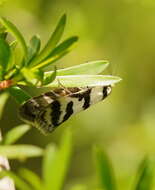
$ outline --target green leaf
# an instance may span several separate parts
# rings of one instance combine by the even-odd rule
[[[67,130],[64,135],[62,139],[61,144],[59,150],[52,154],[53,156],[53,157],[49,155],[48,154],[49,158],[46,158],[44,161],[45,167],[46,165],[46,170],[44,170],[44,178],[46,190],[52,190],[50,189],[57,190],[61,190],[66,175],[69,162],[71,153],[72,142],[71,137],[72,136],[70,132],[70,131]],[[51,151],[52,153],[52,149]],[[49,153],[50,154],[50,150]],[[51,159],[51,163],[50,161]]]
[[[30,157],[37,157],[42,155],[43,154],[43,150],[41,148],[31,145],[0,145],[0,155],[5,156],[9,159],[24,159]]]
[[[14,97],[17,103],[21,104],[25,102],[26,101],[32,97],[28,94],[26,93],[28,92],[26,92],[20,88],[16,86],[12,86],[14,87],[11,87],[7,89],[10,94],[10,95]]]
[[[79,185],[75,185],[69,190],[87,190],[88,189],[86,185],[77,184]]]
[[[0,120],[1,118],[3,113],[4,107],[6,103],[7,99],[8,101],[9,94],[7,93],[3,93],[1,94],[0,95]]]
[[[9,32],[16,38],[20,45],[21,45],[24,57],[26,56],[27,52],[27,48],[26,43],[24,39],[24,38],[15,25],[8,20],[4,18],[2,18],[1,16],[0,21],[5,27],[8,31]]]
[[[103,86],[112,85],[121,81],[121,78],[115,76],[105,75],[67,75],[69,76],[65,75],[67,76],[57,76],[55,80],[53,82],[46,86],[44,87],[58,87],[60,83],[64,86],[67,87],[78,87],[95,86]]]
[[[37,55],[40,49],[41,41],[40,42],[40,37],[38,35],[34,35],[31,39],[30,42],[30,46],[29,44],[28,51],[27,59],[26,62],[28,66],[29,64],[28,63]]]
[[[7,36],[8,33],[6,32],[1,32],[0,30],[0,38],[5,40]]]
[[[23,179],[27,182],[32,186],[32,189],[37,190],[43,190],[43,188],[40,177],[30,170],[26,169],[27,168],[24,168],[20,169],[19,173]]]
[[[52,180],[51,175],[51,171],[53,171],[53,168],[54,162],[56,158],[57,150],[55,146],[56,145],[50,144],[49,144],[46,149],[45,152],[43,162],[43,166],[42,171],[44,182],[44,183],[47,187],[49,183],[50,185],[51,178]]]
[[[6,69],[8,65],[10,57],[11,52],[10,49],[9,45],[4,39],[0,38],[0,64],[1,66],[3,71],[5,72]]]
[[[54,67],[54,71],[53,71],[49,74],[45,76],[44,74],[43,85],[47,85],[51,83],[55,80],[57,73],[56,67]]]
[[[6,71],[7,69],[7,71],[11,70],[12,71],[14,66],[16,65],[15,60],[15,52],[14,51],[17,44],[17,41],[14,41],[14,42],[10,44],[10,56],[9,61],[7,67]]]
[[[4,71],[2,65],[0,65],[0,80],[1,82],[4,78]]]
[[[14,173],[10,171],[2,170],[4,171],[0,171],[0,178],[7,177],[7,176],[11,178],[12,178],[15,183],[16,187],[20,189],[21,190],[32,190],[32,188],[30,188],[30,186],[26,183],[18,176]]]
[[[65,52],[65,54],[69,52],[73,44],[78,41],[78,37],[76,36],[72,36],[74,37],[71,37],[67,39],[60,44],[53,50],[49,56],[50,57],[61,54],[64,54]]]
[[[78,38],[79,37],[76,36],[72,37],[63,42],[55,48],[47,58],[48,59],[46,59],[42,62],[34,67],[32,68],[34,69],[43,68],[48,66],[52,63],[56,61],[61,58],[61,57],[65,55],[69,52],[70,52],[74,43],[77,42]]]
[[[49,56],[49,55],[56,46],[58,42],[59,42],[61,38],[65,27],[66,21],[66,15],[64,14],[61,18],[55,30],[51,36],[49,40],[43,49],[37,57],[32,61],[31,66],[37,65],[39,63]]]
[[[1,27],[0,30],[0,38],[4,39],[5,40],[7,36],[8,32],[7,34],[6,29],[5,27]]]
[[[20,125],[10,130],[3,138],[3,139],[2,143],[6,145],[9,145],[14,143],[26,133],[30,128],[31,127],[25,124],[24,125]]]
[[[19,74],[19,69],[18,66],[17,68],[15,64],[14,67],[10,69],[7,73],[6,75],[5,73],[5,79],[8,80],[12,78],[16,79],[15,78],[15,75]],[[13,60],[12,60],[13,62],[15,61]],[[13,59],[14,59],[14,58],[13,57]],[[10,66],[11,66],[11,65],[10,64]],[[15,80],[14,79],[14,81],[15,81]]]
[[[21,68],[21,72],[27,83],[32,84],[30,85],[35,85],[39,82],[43,80],[43,72],[39,69],[37,69],[33,71],[25,67],[22,69]]]
[[[116,183],[114,174],[113,170],[112,165],[106,153],[101,150],[100,148],[96,147],[95,146],[95,150],[94,153],[95,151],[96,164],[97,170],[99,177],[100,182],[102,189],[107,190],[114,190],[118,189],[116,187]]]
[[[139,190],[152,190],[153,178],[153,166],[151,166],[150,162],[146,157],[141,163],[138,170],[137,175],[137,179],[135,184],[135,188],[132,189]]]
[[[98,74],[105,70],[109,64],[108,61],[100,60],[96,61],[94,61],[78,65],[70,67],[63,69],[57,70],[57,76],[74,75],[93,75]],[[48,76],[52,74],[54,72],[52,71],[48,71],[50,72],[45,72],[45,76]]]

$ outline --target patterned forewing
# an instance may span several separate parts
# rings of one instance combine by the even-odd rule
[[[22,119],[23,120],[28,123],[36,127],[40,130],[45,134],[51,132],[58,126],[68,119],[73,115],[79,112],[88,108],[92,105],[104,99],[110,94],[111,90],[111,86],[99,86],[95,87],[88,87],[80,89],[76,88],[76,91],[74,92],[73,88],[71,89],[68,88],[66,94],[64,93],[63,95],[62,90],[56,89],[54,93],[54,91],[50,91],[44,94],[29,100],[20,108],[20,115]]]

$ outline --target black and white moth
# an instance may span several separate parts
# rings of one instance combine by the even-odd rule
[[[98,102],[103,100],[110,94],[111,90],[111,86],[93,86],[95,87],[76,88],[78,87],[72,88],[57,88],[52,91],[47,92],[39,96],[33,98],[24,103],[20,108],[19,111],[20,118],[25,122],[31,125],[36,127],[42,132],[45,134],[52,132],[53,130],[73,115],[88,108],[92,105]]]

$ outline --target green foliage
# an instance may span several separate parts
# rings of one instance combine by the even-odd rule
[[[7,100],[8,100],[9,94],[7,93],[2,93],[4,94],[0,94],[0,119],[1,119],[3,112],[3,110]]]
[[[43,68],[48,66],[56,61],[68,53],[69,53],[72,48],[72,46],[76,41],[77,43],[78,37],[74,36],[76,37],[72,37],[66,40],[56,47],[49,55],[44,61],[39,64],[36,65],[33,69]]]
[[[37,35],[35,35],[31,38],[30,43],[30,44],[28,48],[28,51],[26,63],[30,63],[35,56],[36,58],[36,56],[38,53],[40,49],[41,44],[40,37]]]
[[[5,176],[9,176],[15,181],[16,187],[20,190],[40,190],[44,189],[49,190],[62,190],[67,173],[68,167],[70,161],[72,146],[72,135],[70,131],[66,130],[63,136],[59,148],[52,144],[49,144],[46,148],[43,155],[42,170],[42,178],[32,171],[28,169],[24,168],[19,169],[18,174],[8,171],[4,170],[0,172],[0,178],[3,178]],[[116,178],[114,173],[112,164],[107,154],[99,147],[95,147],[94,152],[93,150],[96,166],[96,170],[98,174],[98,180],[101,187],[95,186],[91,188],[91,182],[89,187],[88,185],[78,184],[73,185],[69,190],[85,190],[89,189],[96,190],[114,190],[118,189],[116,185]],[[154,168],[149,159],[145,158],[141,163],[137,171],[136,180],[133,184],[133,190],[151,190],[153,186],[152,187],[153,177],[153,168]],[[14,156],[18,154],[17,158],[23,159],[23,150],[30,153],[28,154],[24,153],[28,158],[33,151],[33,156],[39,156],[38,152],[40,151],[43,152],[43,150],[31,146],[31,150],[24,145],[20,145],[22,149],[18,149],[18,145],[14,146],[16,150]],[[15,156],[12,157],[12,149],[7,149],[6,147],[6,151],[11,152],[3,155],[9,156],[11,158],[15,158]],[[21,153],[16,154],[17,151],[20,151]],[[1,152],[1,145],[0,147],[0,154]],[[21,155],[21,157],[18,156]]]
[[[98,86],[111,85],[117,83],[121,80],[119,77],[104,75],[68,75],[64,76],[57,76],[56,79],[58,80],[53,81],[53,82],[46,86],[44,87],[57,87],[59,84],[60,83],[67,87],[73,87],[78,86],[82,87],[91,86]]]
[[[72,146],[72,142],[71,135],[70,131],[66,131],[62,139],[59,150],[55,152],[54,156],[50,159],[49,160],[49,155],[45,156],[44,163],[45,167],[43,168],[43,172],[44,176],[45,186],[46,190],[52,190],[50,189],[60,190],[62,189],[62,185],[63,185],[67,170],[70,159],[71,152]]]
[[[7,68],[9,61],[10,55],[11,53],[10,48],[9,46],[3,38],[0,38],[0,51],[1,49],[0,54],[0,77],[1,81],[3,78],[4,73],[5,75],[5,69]]]
[[[25,124],[15,127],[6,133],[5,136],[4,136],[2,141],[1,144],[8,145],[15,143],[18,139],[22,137],[30,128],[30,126]]]
[[[6,19],[1,17],[0,20],[0,21],[6,29],[6,30],[12,34],[16,39],[18,41],[22,48],[23,54],[25,57],[27,54],[27,48],[26,43],[23,36],[22,35],[15,25],[13,23]]]
[[[14,86],[12,87],[11,87],[8,89],[9,93],[13,96],[18,103],[21,104],[27,100],[31,98],[31,96],[26,92],[19,87],[18,86]]]
[[[81,64],[74,66],[62,69],[57,70],[57,74],[58,76],[73,75],[93,75],[98,74],[104,71],[109,64],[108,61],[100,60],[96,61],[95,61],[84,63],[86,64]],[[45,76],[47,76],[54,72],[52,71],[48,71],[50,72],[45,72]]]
[[[50,190],[54,189],[55,190],[61,190],[64,183],[64,182],[66,175],[71,154],[72,144],[72,135],[70,131],[68,130],[67,129],[63,136],[59,148],[55,149],[54,145],[48,145],[45,151],[43,162],[42,179],[42,181],[38,175],[37,175],[33,172],[27,169],[23,168],[19,170],[19,176],[18,176],[12,172],[8,171],[4,171],[0,172],[0,177],[9,176],[14,180],[17,187],[22,190],[39,190],[43,189]],[[28,156],[40,156],[40,154],[44,151],[40,149],[33,146],[31,150],[30,149],[30,145],[29,148],[25,145],[14,145],[16,152],[15,151],[13,155],[12,153],[12,148],[9,149],[5,148],[5,152],[1,151],[1,146],[0,149],[0,154],[5,155],[11,157],[9,158],[14,158],[18,154],[18,158],[24,158],[23,152],[25,152],[26,157],[28,152]],[[18,149],[21,153],[17,153]],[[22,148],[20,150],[19,146]],[[21,157],[19,157],[20,154],[21,154]]]
[[[25,168],[21,168],[19,171],[19,174],[22,178],[23,179],[35,190],[42,190],[43,186],[41,179],[39,176],[30,170]]]
[[[50,38],[43,49],[40,50],[41,41],[38,35],[34,35],[31,39],[28,46],[24,38],[20,32],[14,24],[4,18],[0,18],[0,21],[3,26],[3,30],[1,32],[0,45],[1,52],[0,55],[1,62],[0,65],[0,81],[5,80],[11,80],[12,82],[10,86],[7,87],[15,86],[14,88],[10,88],[9,92],[16,100],[20,104],[27,100],[30,96],[19,87],[16,85],[36,86],[43,87],[48,85],[50,87],[59,87],[58,81],[60,80],[64,86],[81,87],[91,85],[89,86],[98,85],[111,84],[119,82],[121,78],[110,76],[100,76],[96,75],[103,71],[107,67],[108,63],[107,61],[96,61],[76,66],[58,70],[54,67],[53,71],[46,72],[42,69],[54,63],[63,56],[67,54],[72,49],[73,45],[77,42],[78,38],[77,36],[72,36],[58,44],[63,34],[66,23],[66,15],[63,15],[57,25],[55,29]],[[16,44],[20,44],[21,49],[23,53],[22,58],[19,64],[17,64],[15,53],[16,48],[17,48]],[[12,35],[16,39],[11,42],[8,42],[5,35],[6,31]],[[78,75],[75,78],[74,75]],[[80,80],[84,80],[81,83]],[[85,75],[86,76],[80,76]],[[58,75],[58,77],[55,76]]]
[[[44,84],[44,86],[49,84],[53,82],[55,79],[57,74],[57,70],[56,67],[54,67],[54,71],[51,72],[46,75],[46,73],[44,73],[43,86]]]
[[[9,159],[25,159],[29,157],[37,157],[42,155],[43,154],[43,150],[40,148],[36,146],[30,145],[0,145],[0,155],[3,156],[7,157]]]
[[[119,82],[121,80],[119,77],[106,75],[97,75],[100,73],[107,67],[109,63],[103,60],[95,61],[63,69],[56,69],[55,65],[51,71],[45,72],[44,68],[54,63],[59,59],[68,53],[69,53],[73,46],[78,40],[78,36],[73,36],[59,43],[62,37],[66,23],[66,15],[63,15],[57,25],[54,31],[45,46],[41,50],[41,41],[39,36],[35,35],[31,38],[29,45],[27,45],[25,39],[21,33],[13,23],[4,18],[0,18],[0,21],[3,26],[0,35],[0,51],[1,49],[0,58],[0,90],[6,91],[15,98],[20,105],[32,97],[20,87],[18,85],[41,87],[58,87],[60,83],[67,87],[78,87],[95,86],[112,85]],[[44,156],[42,167],[42,179],[35,173],[25,168],[20,169],[19,176],[10,171],[4,171],[0,172],[0,177],[9,176],[14,180],[17,187],[22,190],[39,190],[43,189],[50,190],[61,190],[63,186],[66,177],[72,149],[72,136],[69,130],[66,131],[58,148],[51,144],[47,146],[46,150],[33,145],[17,144],[13,144],[20,138],[31,128],[27,125],[21,125],[14,128],[4,135],[4,137],[0,145],[0,155],[7,157],[9,159],[17,159],[24,160],[30,157]],[[102,182],[106,190],[111,190],[112,188],[111,184],[112,182],[111,174],[109,169],[110,165],[104,158],[105,155],[98,150],[96,153],[96,157],[100,174],[102,177]],[[7,93],[0,96],[0,115],[8,97]],[[22,52],[22,58],[18,64],[15,54],[17,46],[19,44]],[[73,187],[74,190],[86,190],[88,186],[79,184]],[[13,41],[8,41],[7,38],[6,31],[14,37]]]
[[[43,49],[38,56],[38,57],[35,58],[31,64],[31,66],[37,65],[39,63],[48,57],[53,50],[56,46],[57,44],[60,40],[64,31],[64,30],[66,23],[66,15],[63,15],[60,20],[55,30],[52,34],[49,40]]]
[[[107,190],[114,190],[118,189],[116,187],[116,183],[114,174],[112,166],[112,164],[111,164],[109,159],[105,152],[103,152],[100,148],[96,147],[95,149],[96,163],[97,169],[99,176],[99,178],[102,189]]]
[[[77,185],[73,186],[70,190],[87,190],[88,189],[86,185]]]
[[[140,163],[140,165],[138,169],[136,181],[134,190],[151,190],[153,186],[152,187],[153,183],[153,166],[149,160],[150,159],[146,158]]]

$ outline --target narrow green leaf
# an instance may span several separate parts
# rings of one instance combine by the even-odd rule
[[[0,38],[4,39],[5,40],[7,36],[8,33],[7,33],[5,29],[4,28],[4,32],[2,31],[0,31]]]
[[[79,185],[75,185],[69,190],[87,190],[88,189],[86,185],[77,184]]]
[[[27,82],[28,83],[32,85],[36,85],[38,82],[43,80],[43,72],[39,69],[37,69],[33,71],[25,67],[21,70],[21,72],[23,76]]]
[[[111,164],[109,159],[106,153],[101,150],[100,148],[96,147],[95,150],[95,154],[97,170],[99,177],[100,182],[102,189],[107,190],[114,190],[118,189],[116,187],[116,183],[114,174],[112,166],[112,164]]]
[[[37,55],[40,49],[41,41],[40,42],[40,37],[38,35],[34,35],[31,39],[30,42],[30,46],[29,44],[28,51],[27,59],[26,62],[28,66],[29,64],[28,63]]]
[[[70,67],[63,69],[57,70],[57,76],[74,75],[93,75],[98,74],[105,70],[109,64],[108,61],[100,60],[96,61],[94,61],[78,65]],[[54,72],[52,71],[48,71],[50,72],[45,72],[45,76],[48,76],[52,74]]]
[[[69,52],[70,52],[74,43],[77,42],[78,38],[79,37],[73,36],[75,37],[72,37],[63,42],[55,48],[47,58],[48,59],[46,59],[42,62],[34,67],[32,68],[34,69],[43,68],[48,66],[56,61],[65,55]]]
[[[1,82],[4,78],[4,71],[2,65],[0,65],[0,80]]]
[[[3,110],[7,100],[8,100],[9,94],[7,93],[4,93],[0,94],[0,119],[1,119],[3,112]]]
[[[44,87],[58,87],[60,83],[64,86],[67,87],[78,87],[95,86],[101,86],[112,85],[121,81],[121,78],[115,76],[105,75],[67,75],[69,76],[65,75],[67,76],[57,76],[55,80],[53,82],[46,86]]]
[[[0,145],[0,155],[5,156],[10,159],[24,159],[30,157],[37,157],[42,155],[43,154],[43,150],[41,148],[31,145]]]
[[[24,125],[20,125],[10,130],[3,138],[3,139],[2,143],[6,145],[9,145],[14,143],[26,133],[30,128],[30,126],[25,124]]]
[[[58,42],[59,42],[61,38],[65,27],[66,21],[66,15],[64,14],[61,18],[55,30],[51,36],[49,40],[43,49],[37,57],[31,62],[31,66],[32,66],[36,65],[42,61],[47,57],[49,56],[49,55],[56,46]]]
[[[72,136],[70,132],[70,131],[67,130],[64,135],[62,139],[61,144],[59,149],[55,154],[53,158],[51,158],[51,163],[47,162],[49,163],[49,169],[47,169],[49,171],[46,171],[45,180],[45,184],[46,190],[52,190],[50,189],[57,190],[61,190],[63,185],[69,163],[71,152],[72,143],[71,136]],[[47,164],[46,166],[46,168],[47,168]],[[44,163],[46,164],[48,163]]]
[[[56,61],[57,60],[59,59],[71,51],[73,47],[73,44],[78,41],[78,37],[76,36],[72,36],[74,37],[71,37],[67,39],[57,46],[51,53],[46,60],[47,63],[49,59],[50,60],[51,57],[57,57]]]
[[[49,74],[45,76],[44,74],[43,85],[47,85],[51,83],[55,80],[57,73],[56,67],[54,67],[54,71],[53,71]]]
[[[4,39],[0,38],[0,64],[4,72],[7,67],[9,62],[11,52],[10,49],[9,45]]]
[[[13,68],[9,69],[9,71],[5,74],[5,77],[4,77],[6,80],[13,78],[15,79],[14,77],[17,73],[19,73],[19,68],[17,68],[15,64]],[[12,60],[14,65],[14,60]],[[12,63],[10,63],[10,67]],[[14,57],[14,56],[13,56]],[[13,59],[14,59],[14,58]]]
[[[153,178],[153,165],[152,167],[148,159],[146,157],[141,163],[137,172],[137,180],[136,178],[135,188],[133,189],[138,190],[152,190]]]
[[[25,102],[26,101],[32,97],[26,92],[20,88],[16,86],[12,86],[14,87],[11,87],[7,89],[10,94],[10,95],[14,97],[17,103],[21,104]]]
[[[17,46],[18,42],[19,41],[15,40],[13,41],[9,44],[12,49],[15,49]]]
[[[71,37],[67,39],[60,44],[53,50],[49,56],[50,57],[61,54],[64,54],[65,52],[65,54],[69,52],[73,44],[78,41],[78,37],[76,36],[72,36],[74,37]]]
[[[43,188],[40,177],[36,174],[30,170],[26,169],[27,168],[24,168],[20,169],[19,173],[23,179],[31,185],[32,189],[37,190],[43,190]]]
[[[21,190],[32,190],[34,189],[30,188],[30,186],[26,183],[18,176],[14,173],[10,171],[2,170],[4,171],[0,171],[0,178],[7,177],[7,176],[11,178],[12,178],[15,183],[16,187],[20,189]]]
[[[15,52],[14,51],[17,44],[17,41],[14,41],[10,46],[10,55],[8,64],[6,69],[7,71],[11,70],[12,71],[14,66],[16,65],[15,60]]]
[[[27,52],[27,48],[26,43],[23,36],[22,35],[15,25],[11,22],[5,18],[2,18],[1,16],[0,21],[3,25],[4,26],[5,26],[8,31],[9,32],[15,37],[21,46],[22,48],[24,57],[26,56]]]
[[[48,185],[50,182],[52,178],[51,177],[51,173],[53,170],[54,160],[55,162],[57,151],[56,147],[52,144],[49,144],[46,149],[45,152],[43,162],[43,166],[42,170],[43,178],[45,186],[49,186]]]

